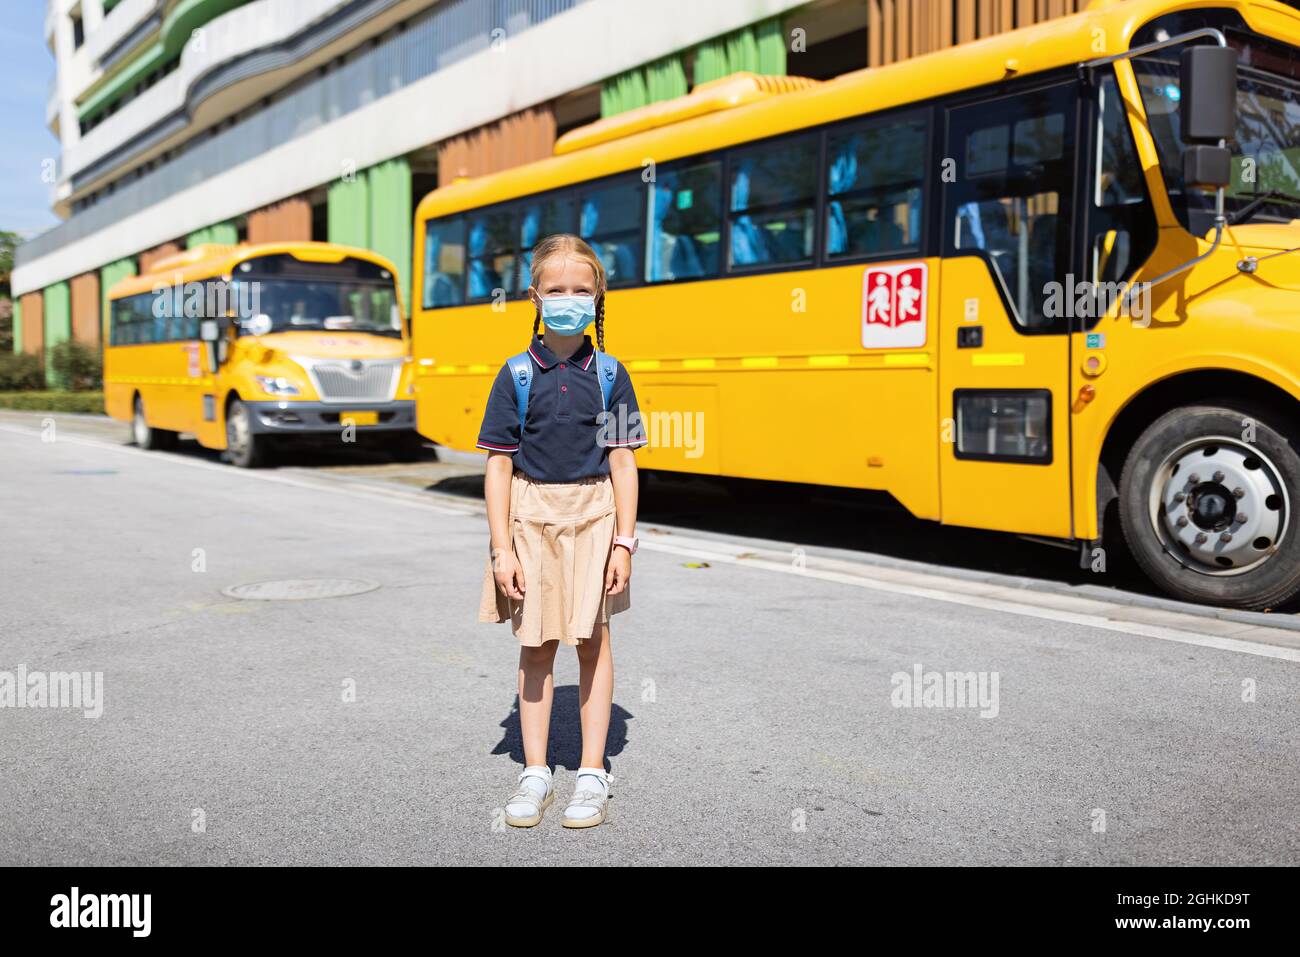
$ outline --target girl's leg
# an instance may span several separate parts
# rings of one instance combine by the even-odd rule
[[[553,663],[559,640],[545,641],[540,647],[521,646],[519,665],[519,701],[521,732],[526,766],[547,765],[547,748],[553,697]]]
[[[580,709],[582,733],[582,752],[581,767],[603,768],[612,705],[613,687],[613,671],[612,650],[608,623],[597,623],[591,637],[577,646],[580,669]]]

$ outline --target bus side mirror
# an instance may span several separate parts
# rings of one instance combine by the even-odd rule
[[[215,373],[228,357],[228,340],[224,334],[225,323],[217,319],[201,319],[199,325],[199,337],[207,354],[209,371]]]
[[[1231,182],[1231,152],[1228,148],[1201,144],[1187,146],[1183,154],[1183,179],[1186,187],[1215,190],[1229,186]]]
[[[1237,52],[1233,48],[1217,46],[1194,46],[1183,49],[1180,60],[1180,123],[1182,139],[1189,144],[1210,143],[1217,146],[1218,141],[1231,139],[1236,132]]]

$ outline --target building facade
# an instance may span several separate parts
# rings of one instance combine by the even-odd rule
[[[146,271],[159,258],[200,243],[316,239],[366,246],[397,261],[409,308],[413,208],[427,191],[462,176],[476,176],[547,156],[559,134],[604,116],[687,93],[695,85],[739,70],[828,78],[1073,12],[1088,0],[425,0],[48,0],[44,34],[58,67],[46,102],[46,119],[62,146],[56,168],[43,171],[60,224],[18,247],[12,281],[16,301],[14,349],[39,354],[70,338],[92,345],[102,342],[105,292],[123,277]]]

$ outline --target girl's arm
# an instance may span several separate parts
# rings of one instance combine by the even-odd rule
[[[610,471],[616,507],[616,535],[623,537],[634,537],[635,533],[639,486],[637,468],[634,452],[628,448],[612,448],[609,452]],[[618,594],[625,589],[631,575],[631,556],[626,548],[614,547],[607,573],[606,587],[609,594]]]
[[[514,462],[510,454],[490,451],[486,464],[484,491],[488,518],[492,564],[495,580],[504,593],[510,597],[518,600],[524,597],[524,577],[512,547],[509,526],[510,488]]]

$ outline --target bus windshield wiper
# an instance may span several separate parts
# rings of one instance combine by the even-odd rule
[[[1262,205],[1269,202],[1280,202],[1300,206],[1300,198],[1280,191],[1270,191],[1257,194],[1246,205],[1231,215],[1227,221],[1227,225],[1231,226],[1239,224]]]

